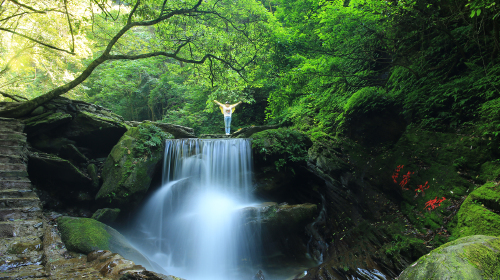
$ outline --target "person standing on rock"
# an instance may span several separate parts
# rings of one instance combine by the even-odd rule
[[[221,112],[222,112],[224,116],[225,130],[226,135],[230,135],[230,130],[231,116],[234,111],[236,106],[242,103],[241,101],[235,104],[230,105],[228,101],[226,101],[224,105],[216,100],[213,100],[214,102],[220,106]]]

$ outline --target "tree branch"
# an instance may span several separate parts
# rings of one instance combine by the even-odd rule
[[[9,98],[17,102],[20,102],[28,100],[27,98],[14,95],[11,95],[4,92],[0,91],[0,95],[4,96],[5,97]],[[23,99],[25,100],[22,100]]]
[[[37,13],[46,13],[45,11],[41,11],[33,8],[24,4],[17,2],[19,1],[13,0],[8,0],[11,2],[19,6],[27,9]]]
[[[12,30],[7,29],[0,27],[0,31],[3,31],[11,33],[22,37],[34,42],[52,49],[68,53],[68,54],[75,55],[75,53],[67,50],[61,49],[57,47],[47,44],[35,39],[25,35]]]
[[[140,0],[137,0],[136,4],[135,5],[130,13],[128,18],[127,23],[128,24],[130,25],[132,23],[132,19],[133,15],[137,9],[140,3]]]
[[[64,0],[64,4],[67,18],[70,31],[72,39],[72,43],[71,52],[74,52],[75,47],[75,43],[73,31],[69,15],[67,7],[67,0]]]

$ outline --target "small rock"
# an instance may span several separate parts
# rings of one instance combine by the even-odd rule
[[[259,270],[256,275],[251,279],[254,280],[265,280],[265,278],[263,274],[262,270]]]

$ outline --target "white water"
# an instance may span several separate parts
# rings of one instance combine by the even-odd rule
[[[250,279],[258,270],[255,266],[259,261],[261,243],[259,230],[251,231],[242,225],[241,209],[257,203],[250,196],[252,167],[250,139],[180,139],[166,141],[162,187],[155,192],[141,210],[133,227],[135,231],[130,237],[141,251],[170,274],[191,280],[225,280]]]

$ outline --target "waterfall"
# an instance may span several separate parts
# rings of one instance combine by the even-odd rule
[[[179,139],[166,141],[162,185],[146,202],[140,211],[133,225],[133,232],[128,238],[146,255],[170,274],[190,280],[207,280],[252,279],[251,275],[257,272],[255,264],[259,263],[260,249],[260,231],[243,226],[242,208],[258,204],[251,196],[252,172],[251,143],[249,139]]]

